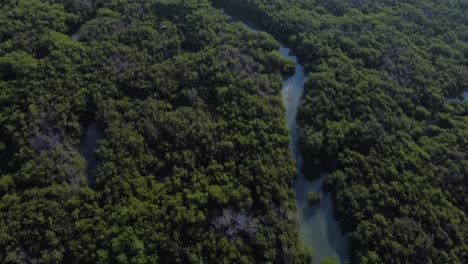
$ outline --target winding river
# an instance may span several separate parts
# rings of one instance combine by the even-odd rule
[[[287,125],[289,129],[291,138],[290,147],[296,161],[298,173],[294,186],[296,197],[297,209],[300,231],[300,236],[303,241],[313,249],[313,263],[320,263],[323,257],[330,256],[336,257],[342,263],[348,260],[348,236],[342,232],[338,222],[334,216],[334,208],[332,194],[324,191],[324,184],[327,175],[324,172],[318,179],[311,181],[305,178],[302,172],[302,165],[303,161],[298,149],[298,125],[296,120],[298,109],[304,89],[304,84],[306,77],[304,69],[298,62],[297,58],[291,54],[291,50],[281,44],[279,52],[285,57],[295,62],[295,74],[283,81],[282,92],[282,97],[286,112]],[[309,204],[307,194],[311,191],[318,191],[321,195],[321,200],[319,204],[313,206]],[[242,23],[250,30],[257,31],[251,24],[240,20],[227,15],[232,21]]]
[[[296,62],[296,69],[294,75],[283,82],[282,93],[282,97],[286,110],[286,117],[291,139],[290,146],[292,152],[296,160],[296,164],[298,172],[297,178],[294,185],[300,230],[300,235],[303,240],[312,247],[314,263],[319,263],[323,257],[330,256],[336,256],[342,263],[347,260],[348,244],[348,238],[341,230],[338,222],[333,215],[334,211],[332,195],[324,191],[324,183],[326,179],[326,174],[324,173],[317,179],[313,181],[306,179],[302,173],[302,165],[303,161],[298,149],[298,125],[296,119],[299,106],[304,87],[305,75],[303,67],[299,64],[296,57],[290,55],[290,49],[281,45],[280,50],[282,55]],[[319,204],[314,206],[310,205],[307,195],[311,191],[315,191],[320,193],[322,198]]]
[[[348,236],[341,231],[338,221],[334,218],[334,210],[332,194],[324,191],[324,184],[327,175],[324,172],[319,178],[312,181],[306,179],[302,173],[302,166],[303,160],[298,149],[298,125],[296,119],[299,106],[304,87],[305,75],[303,67],[298,63],[296,56],[291,56],[288,48],[281,46],[280,51],[282,55],[296,62],[296,69],[294,75],[283,82],[282,97],[286,110],[286,117],[291,139],[290,146],[292,152],[296,160],[298,174],[294,185],[300,230],[300,235],[303,241],[312,247],[314,263],[319,263],[323,257],[330,256],[336,256],[342,263],[347,260],[348,244]],[[311,206],[307,197],[310,191],[315,191],[321,193],[321,200],[319,204]]]

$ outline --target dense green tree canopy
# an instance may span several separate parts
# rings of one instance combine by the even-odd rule
[[[0,6],[0,263],[307,263],[311,254],[298,242],[294,197],[291,186],[295,171],[280,97],[281,75],[291,72],[294,64],[277,55],[278,43],[267,33],[251,33],[239,24],[233,24],[205,0],[138,0],[132,1],[110,0],[3,0]],[[92,128],[97,129],[96,167],[92,167],[79,150]]]
[[[294,198],[291,185],[295,171],[280,97],[281,77],[293,72],[294,64],[278,55],[278,42],[267,33],[253,33],[238,24],[232,23],[210,4],[222,6],[250,19],[291,47],[309,73],[299,113],[300,144],[306,174],[312,176],[323,170],[331,170],[326,186],[333,191],[339,220],[352,237],[352,261],[359,263],[468,263],[468,257],[468,103],[453,99],[468,89],[468,3],[464,0],[443,1],[427,0],[211,0],[2,0],[0,8],[0,263],[309,263],[311,255],[298,240]],[[90,156],[84,154],[88,138],[96,140]],[[335,263],[336,258],[323,258],[323,263]]]
[[[217,4],[254,19],[256,23],[291,46],[310,73],[299,113],[301,148],[307,173],[320,172],[320,168],[332,170],[327,185],[334,193],[340,220],[345,228],[351,232],[353,244],[353,259],[358,263],[468,263],[468,225],[467,221],[468,203],[468,103],[445,98],[458,96],[468,89],[468,3],[463,0],[450,1],[338,0],[329,1],[315,0],[212,0]]]

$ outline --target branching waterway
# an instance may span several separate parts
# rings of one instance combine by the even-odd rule
[[[313,259],[314,263],[320,263],[323,257],[330,256],[336,256],[342,263],[348,259],[348,236],[341,231],[338,221],[334,218],[334,207],[331,193],[325,192],[323,187],[326,177],[325,173],[319,178],[313,181],[306,179],[302,173],[302,167],[303,161],[298,149],[298,125],[296,120],[298,109],[304,89],[304,84],[306,75],[303,67],[298,62],[297,58],[291,54],[290,49],[280,45],[280,52],[283,56],[295,62],[295,74],[283,81],[282,94],[283,103],[286,109],[286,117],[291,139],[290,146],[292,152],[296,160],[298,173],[297,178],[294,184],[300,230],[301,239],[313,249]],[[315,205],[310,205],[307,194],[311,191],[315,191],[321,193],[321,200],[319,204]],[[257,31],[252,25],[231,16],[227,16],[233,21],[242,23],[250,30]]]

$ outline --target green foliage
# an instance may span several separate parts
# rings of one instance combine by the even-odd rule
[[[466,263],[468,258],[467,191],[467,159],[468,103],[444,99],[459,95],[466,91],[468,82],[467,5],[463,0],[444,2],[427,0],[415,1],[380,0],[376,1],[270,0],[211,1],[241,15],[246,14],[266,30],[286,42],[310,72],[298,117],[300,125],[300,149],[303,155],[306,175],[311,175],[319,167],[332,171],[327,186],[334,191],[338,215],[351,235],[354,250],[352,260],[358,263]]]
[[[10,1],[0,2],[0,153],[0,263],[309,263],[311,254],[298,241],[297,227],[291,214],[295,209],[294,196],[290,187],[295,171],[294,162],[288,147],[288,133],[283,121],[283,108],[280,97],[281,75],[293,72],[294,64],[277,53],[279,45],[269,34],[250,32],[238,24],[234,24],[204,0],[174,1],[160,0],[138,1],[44,0]]]
[[[325,257],[321,260],[321,264],[338,264],[339,262],[337,258],[335,257]]]
[[[31,56],[25,52],[19,51],[21,52],[13,52],[9,53],[4,56],[0,57],[0,65],[1,77],[6,80],[10,79],[14,79],[24,77],[33,74],[37,67],[37,61]]]
[[[309,201],[309,202],[311,205],[315,205],[319,203],[321,199],[321,197],[320,193],[315,191],[312,191],[308,193],[307,197]]]

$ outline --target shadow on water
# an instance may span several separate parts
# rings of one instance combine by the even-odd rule
[[[460,97],[450,97],[445,100],[446,103],[450,103],[455,101],[468,102],[468,91],[466,91],[462,94],[464,95]]]
[[[72,33],[70,35],[71,40],[74,41],[79,41],[81,37],[80,33],[80,29],[78,28],[74,29],[73,29]]]
[[[323,257],[330,256],[336,256],[342,263],[348,260],[348,251],[349,242],[348,235],[342,232],[339,224],[334,215],[333,197],[331,193],[324,191],[324,184],[327,176],[324,172],[318,179],[311,181],[305,178],[302,173],[302,169],[303,161],[298,149],[298,125],[296,120],[298,108],[302,97],[306,75],[303,67],[298,63],[298,59],[291,54],[291,50],[281,45],[280,52],[283,56],[294,61],[296,66],[294,75],[283,81],[282,96],[284,105],[286,109],[286,117],[291,139],[290,146],[291,150],[295,157],[298,171],[297,179],[294,184],[300,230],[300,235],[303,241],[312,247],[314,263],[319,263]],[[319,204],[314,206],[310,205],[307,196],[310,191],[318,191],[321,195],[321,200]],[[247,23],[231,16],[227,15],[234,22],[239,22],[243,24],[251,31],[257,32],[251,21],[246,20]]]
[[[95,179],[94,175],[94,171],[97,166],[97,161],[96,157],[95,152],[98,146],[98,142],[102,137],[103,135],[96,121],[94,121],[89,124],[87,128],[85,137],[80,148],[80,152],[87,162],[87,170],[88,184],[93,186]]]
[[[76,34],[71,35],[71,40],[74,41],[79,41],[80,39],[80,34],[78,33],[74,33]]]

